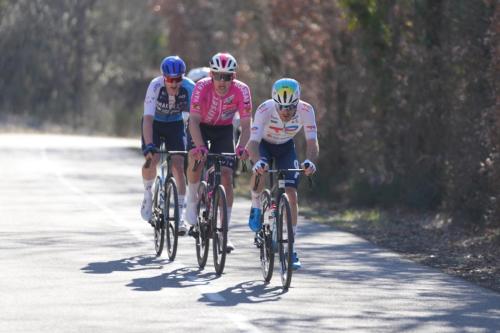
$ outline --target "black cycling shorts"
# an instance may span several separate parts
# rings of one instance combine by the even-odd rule
[[[153,123],[153,142],[156,147],[160,148],[161,143],[164,139],[166,149],[170,151],[184,151],[186,148],[186,135],[183,121],[167,122],[162,122],[154,120]],[[144,151],[145,145],[144,138],[142,133],[141,138],[142,148]],[[142,131],[142,121],[141,123],[141,133]]]
[[[234,146],[233,125],[226,125],[220,126],[204,124],[202,123],[200,127],[202,137],[205,144],[208,148],[210,153],[234,153]],[[221,166],[222,165],[230,168],[234,168],[235,162],[235,157],[227,157],[222,160]],[[188,134],[188,151],[195,147],[194,143],[189,133]]]
[[[262,140],[259,146],[259,151],[261,158],[268,163],[270,163],[272,159],[274,162],[274,167],[278,169],[296,169],[300,168],[299,162],[297,158],[295,146],[293,139],[290,140],[282,144],[273,144],[266,141]],[[285,186],[297,188],[299,183],[299,172],[285,172]]]

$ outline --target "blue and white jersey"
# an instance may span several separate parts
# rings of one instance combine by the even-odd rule
[[[148,115],[153,116],[155,121],[166,122],[173,122],[182,120],[182,113],[191,111],[190,110],[191,97],[195,83],[188,78],[184,77],[179,88],[179,93],[175,96],[169,96],[166,89],[163,76],[160,76],[153,79],[149,85],[144,102],[144,116]]]

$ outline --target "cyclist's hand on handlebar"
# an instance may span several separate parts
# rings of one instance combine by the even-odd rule
[[[207,155],[208,151],[208,149],[204,146],[199,146],[193,149],[192,148],[193,156],[196,160],[202,160]]]
[[[157,152],[157,149],[153,142],[145,146],[143,150],[143,153],[146,158],[147,159],[151,159],[153,155]]]
[[[255,174],[260,174],[262,175],[269,167],[268,163],[261,159],[255,163],[252,169],[252,172]]]
[[[249,156],[248,151],[245,147],[238,145],[235,150],[236,155],[240,160],[244,160],[248,159]]]
[[[316,172],[316,168],[315,164],[311,161],[307,159],[306,160],[305,159],[301,165],[301,166],[304,170],[305,175],[308,176],[313,174]]]

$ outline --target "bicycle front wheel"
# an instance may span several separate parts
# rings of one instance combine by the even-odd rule
[[[197,259],[199,267],[202,269],[205,267],[207,261],[208,255],[210,235],[209,231],[208,216],[208,200],[207,183],[204,181],[202,181],[198,189],[197,220],[194,230],[195,243]]]
[[[215,195],[212,208],[213,210],[211,225],[212,225],[213,253],[214,267],[217,275],[221,275],[224,269],[227,250],[227,235],[228,231],[227,210],[227,201],[224,187],[220,184],[215,190]]]
[[[284,192],[279,199],[279,215],[277,227],[278,250],[280,263],[282,284],[284,289],[288,289],[291,283],[292,273],[292,262],[293,240],[292,218],[291,213],[291,209],[288,197]]]
[[[164,240],[165,236],[165,224],[163,208],[164,196],[164,190],[162,185],[161,187],[161,178],[157,177],[155,181],[153,196],[153,203],[152,212],[153,212],[152,216],[154,224],[154,235],[155,251],[157,256],[161,256],[163,249]]]
[[[173,261],[175,259],[177,250],[178,242],[179,214],[179,202],[178,197],[177,186],[174,178],[170,177],[165,184],[165,190],[164,212],[166,228],[166,244],[169,260]]]
[[[267,188],[261,195],[262,212],[261,219],[261,223],[263,227],[260,229],[258,237],[263,241],[260,245],[260,255],[261,269],[264,280],[268,283],[271,279],[273,274],[274,262],[274,252],[272,244],[272,230],[271,226],[268,222],[274,223],[274,219],[271,205],[271,196],[270,192]]]

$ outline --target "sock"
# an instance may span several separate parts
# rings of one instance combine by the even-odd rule
[[[145,191],[151,192],[152,188],[152,186],[154,183],[154,179],[149,180],[143,179],[143,182]]]
[[[197,183],[188,183],[188,190],[187,201],[193,203],[191,202],[196,202],[197,196],[197,192],[200,182],[195,182]]]
[[[184,214],[183,216],[185,204],[185,195],[178,195],[179,212],[179,216],[182,221],[184,218]]]
[[[232,207],[227,207],[227,213],[228,229],[230,224],[231,219]]]
[[[252,189],[251,194],[252,201],[251,206],[253,208],[257,208],[262,209],[261,204],[260,197],[260,193],[254,192]]]
[[[293,232],[294,238],[297,232],[297,227],[299,226],[296,225],[294,225],[292,226]]]

